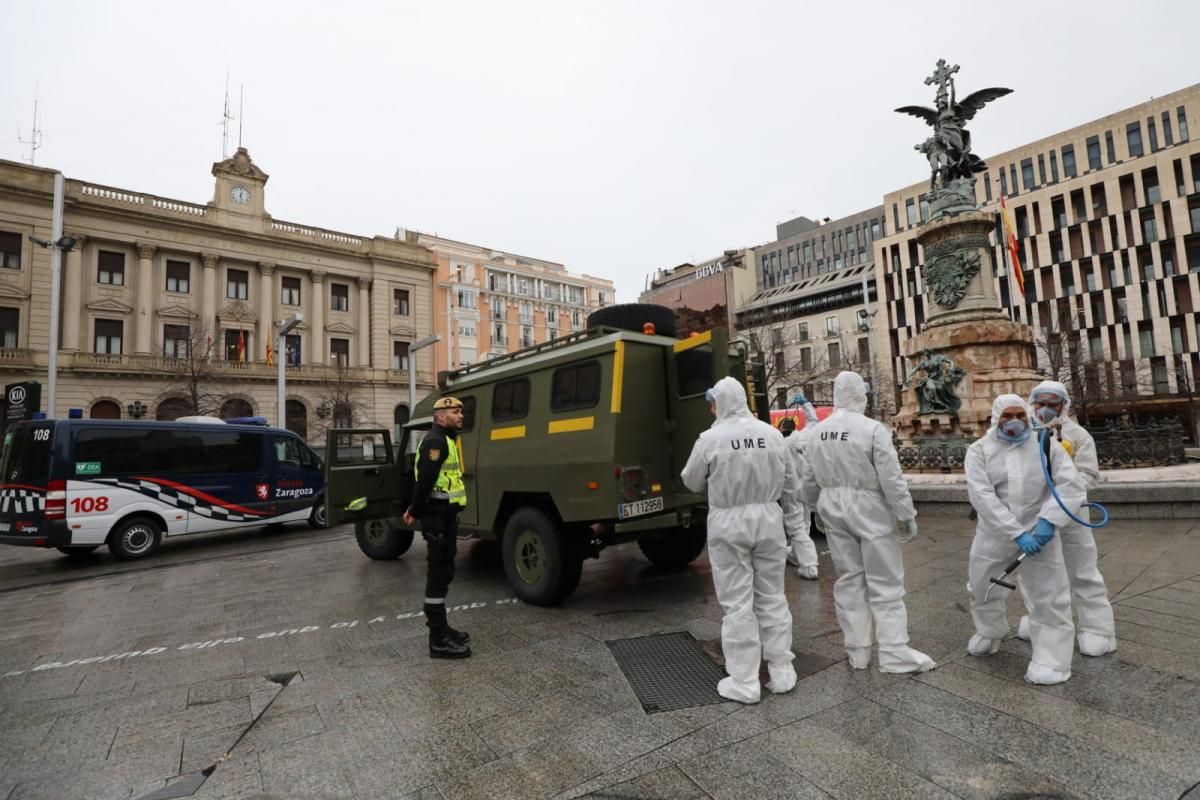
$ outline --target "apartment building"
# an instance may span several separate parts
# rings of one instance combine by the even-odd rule
[[[320,432],[335,421],[386,425],[408,417],[408,370],[414,366],[421,395],[436,384],[432,356],[422,352],[413,366],[407,358],[408,343],[432,331],[434,259],[430,251],[412,241],[352,234],[274,219],[266,212],[267,175],[241,147],[234,156],[211,166],[216,188],[212,202],[196,203],[72,179],[66,180],[64,232],[78,242],[63,256],[57,408],[44,410],[60,417],[77,407],[89,418],[172,418],[197,411],[229,416],[263,415],[276,421],[276,359],[284,359],[287,371],[286,425],[321,445]],[[54,171],[0,160],[0,371],[5,383],[47,379],[50,306],[50,253],[29,238],[50,240]],[[275,340],[276,323],[300,311],[304,319],[280,349]]]
[[[1013,318],[1034,326],[1037,337],[1036,367],[1070,385],[1082,415],[1094,418],[1170,414],[1194,421],[1192,398],[1200,365],[1200,142],[1193,137],[1200,125],[1200,88],[1197,84],[986,159],[988,170],[977,177],[976,195],[984,210],[995,211],[1004,194],[1018,239],[1024,294],[1017,289],[996,236],[997,293]],[[907,374],[906,344],[925,322],[923,255],[914,234],[927,217],[927,181],[885,194],[884,206],[893,231],[875,244],[876,275],[888,324],[877,328],[876,344],[890,355],[893,378]]]
[[[435,346],[438,370],[454,369],[555,339],[586,327],[586,318],[593,310],[615,303],[613,281],[569,272],[562,264],[518,255],[423,233],[409,232],[408,236],[433,252],[437,263],[434,329],[443,339]]]

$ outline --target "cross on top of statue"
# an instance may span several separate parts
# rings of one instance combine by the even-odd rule
[[[948,66],[945,59],[938,59],[933,75],[926,77],[923,82],[927,85],[938,84],[938,101],[943,102],[948,93],[947,88],[947,83],[952,83],[954,74],[960,70],[958,65]]]

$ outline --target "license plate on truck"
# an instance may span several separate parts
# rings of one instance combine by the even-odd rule
[[[656,497],[623,504],[618,506],[618,518],[623,520],[631,517],[643,515],[656,512],[660,512],[664,510],[664,501],[662,497]]]

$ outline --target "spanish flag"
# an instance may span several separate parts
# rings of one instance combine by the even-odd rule
[[[240,329],[237,348],[237,361],[242,362],[246,361],[245,344],[244,329]]]
[[[1001,216],[1004,233],[1005,247],[1009,255],[1014,282],[1024,298],[1025,293],[1023,271],[1019,256],[1019,251],[1016,234],[1008,212],[1005,197],[1002,193],[1000,199]]]

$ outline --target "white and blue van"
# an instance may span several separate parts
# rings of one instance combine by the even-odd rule
[[[299,521],[325,527],[323,467],[319,457],[292,431],[267,427],[262,417],[225,421],[210,417],[187,417],[177,421],[47,420],[23,421],[8,427],[0,460],[0,544],[57,548],[68,555],[89,553],[106,544],[115,557],[127,560],[147,556],[160,545],[162,537],[237,529]]]

